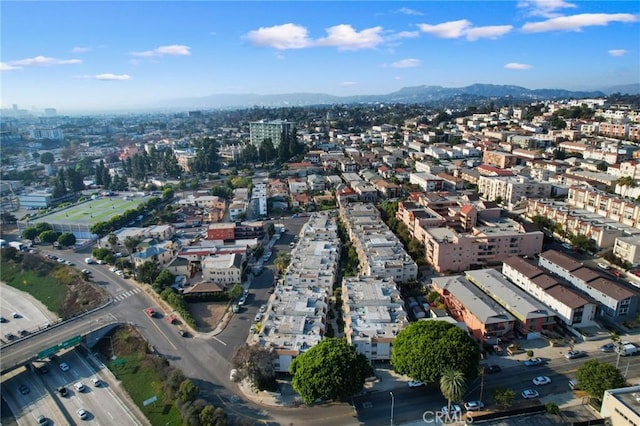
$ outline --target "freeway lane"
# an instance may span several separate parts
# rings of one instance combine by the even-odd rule
[[[0,348],[0,359],[2,359],[2,364],[1,368],[2,372],[6,371],[18,365],[25,360],[35,356],[41,351],[53,346],[73,337],[91,332],[99,327],[118,322],[118,319],[108,312],[108,307],[85,316],[81,318],[75,319],[28,336]]]

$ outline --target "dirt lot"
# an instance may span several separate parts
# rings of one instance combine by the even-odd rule
[[[201,302],[197,303],[189,303],[189,310],[196,321],[198,331],[203,332],[209,332],[215,329],[222,319],[228,307],[228,302]]]

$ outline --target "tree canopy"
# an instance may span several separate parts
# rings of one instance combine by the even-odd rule
[[[438,382],[446,370],[457,370],[463,373],[468,380],[477,377],[480,358],[480,349],[477,343],[465,332],[457,326],[441,321],[420,321],[411,324],[397,334],[394,344],[391,361],[396,372],[424,382]]]
[[[60,245],[67,247],[74,245],[76,242],[76,238],[74,234],[72,233],[63,233],[58,236],[57,241]]]
[[[591,396],[601,401],[605,390],[624,387],[625,380],[620,371],[611,364],[594,359],[591,359],[583,364],[578,370],[576,375],[580,389],[584,390]]]
[[[252,387],[259,390],[272,389],[275,384],[275,373],[273,363],[277,357],[275,352],[257,345],[245,345],[238,348],[232,359],[232,366],[237,369],[238,373],[236,381],[240,381],[246,379],[251,383]]]
[[[292,384],[294,389],[299,393],[305,403],[310,404],[319,399],[323,400],[338,399],[344,400],[361,391],[367,377],[372,374],[372,369],[364,355],[356,353],[355,348],[342,339],[326,338],[312,348],[295,358],[290,367],[290,372],[293,376]]]

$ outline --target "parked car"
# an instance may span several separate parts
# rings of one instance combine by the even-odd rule
[[[44,416],[45,415],[39,415],[37,419],[38,425],[46,426],[49,425],[49,419]]]
[[[563,356],[568,359],[574,359],[583,357],[587,356],[587,352],[583,351],[569,351]]]
[[[531,358],[525,361],[524,364],[526,366],[538,366],[542,364],[543,362],[541,358],[535,357],[537,358]]]
[[[99,387],[103,384],[102,383],[101,379],[95,377],[91,379],[92,383],[95,387]]]
[[[261,304],[260,310],[259,308],[260,313],[264,313],[266,310],[267,309],[267,305],[263,304],[262,306]]]
[[[66,387],[62,386],[61,386],[57,388],[58,393],[63,397],[66,397],[68,395],[68,391]]]
[[[233,313],[239,313],[241,309],[241,307],[237,304],[235,305],[234,305],[232,309]]]
[[[611,269],[610,268],[610,266],[606,264],[602,263],[597,263],[597,266],[602,269],[607,270]]]
[[[549,377],[545,376],[538,376],[533,379],[533,384],[537,386],[544,385],[551,383],[551,379]]]
[[[63,362],[59,366],[62,371],[65,372],[69,371],[70,368],[68,364]]]
[[[254,319],[256,323],[257,322],[261,321],[262,317],[262,313],[258,312],[255,317]]]
[[[237,377],[238,373],[237,369],[232,369],[230,372],[230,381],[235,381]]]
[[[423,382],[422,382],[418,380],[412,380],[408,382],[407,385],[412,388],[417,387],[423,386]]]
[[[0,316],[0,323],[6,323],[9,321],[5,318]]]
[[[17,312],[13,312],[12,314],[12,318],[16,319],[21,318],[21,314],[20,314]]]
[[[451,409],[449,412],[449,407],[444,405],[441,409],[442,414],[447,415],[456,416],[460,415],[462,411],[460,406],[456,404],[451,404]]]
[[[478,411],[484,408],[484,403],[481,401],[469,401],[464,404],[465,411]]]
[[[80,392],[83,392],[85,390],[85,386],[82,382],[78,382],[74,384],[75,389]]]
[[[20,385],[18,390],[22,395],[26,395],[30,393],[30,389],[26,385],[22,384],[23,385]]]
[[[526,389],[521,394],[524,399],[528,399],[537,398],[539,397],[539,393],[535,390],[531,389]]]
[[[181,336],[184,337],[189,337],[189,333],[185,330],[181,329],[178,331]]]

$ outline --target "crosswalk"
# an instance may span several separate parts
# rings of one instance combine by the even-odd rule
[[[139,288],[135,288],[135,289],[130,290],[119,294],[113,297],[115,301],[120,301],[124,299],[139,293],[141,291]]]

